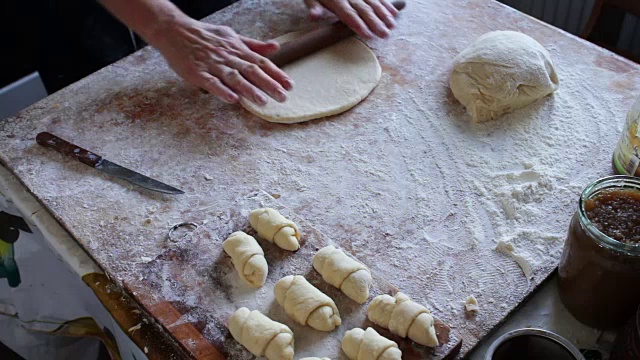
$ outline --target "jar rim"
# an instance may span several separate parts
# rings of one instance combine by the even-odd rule
[[[579,201],[578,210],[580,222],[592,236],[592,237],[602,245],[614,251],[625,252],[631,255],[640,256],[640,244],[636,245],[626,244],[616,240],[608,236],[599,230],[588,218],[584,206],[585,201],[591,198],[596,194],[604,190],[616,188],[633,188],[640,191],[640,178],[626,175],[616,175],[602,178],[595,181],[586,187],[582,192]]]

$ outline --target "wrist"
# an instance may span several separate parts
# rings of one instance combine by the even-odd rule
[[[176,6],[168,0],[100,0],[101,3],[114,15],[121,21],[138,34],[146,41],[153,45],[162,42],[163,32],[175,30],[188,23],[191,19]]]
[[[148,25],[143,27],[139,33],[141,37],[154,47],[159,47],[169,35],[188,26],[192,19],[178,9],[176,7],[175,11],[166,12],[155,17]]]

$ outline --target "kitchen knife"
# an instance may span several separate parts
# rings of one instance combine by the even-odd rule
[[[112,176],[123,179],[137,185],[153,191],[170,194],[184,194],[183,191],[155,180],[131,170],[109,161],[96,154],[75,145],[48,132],[40,132],[36,138],[36,142],[45,147],[55,150],[60,153],[74,158],[82,163]]]
[[[280,45],[280,50],[267,57],[276,65],[281,67],[303,57],[339,42],[355,34],[348,26],[339,21],[308,32],[295,39]],[[398,10],[402,10],[406,5],[405,0],[392,1],[393,6]]]

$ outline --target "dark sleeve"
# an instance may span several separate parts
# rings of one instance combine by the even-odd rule
[[[146,44],[95,0],[39,0],[37,6],[31,6],[36,9],[38,21],[23,22],[38,25],[37,35],[39,39],[39,56],[37,56],[37,68],[48,92],[52,93],[130,54]],[[180,9],[192,18],[200,19],[233,3],[236,0],[172,0]]]

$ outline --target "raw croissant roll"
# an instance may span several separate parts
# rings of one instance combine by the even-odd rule
[[[254,356],[264,356],[270,360],[292,360],[294,356],[294,340],[292,331],[285,325],[274,321],[256,310],[250,312],[247,308],[243,307],[234,312],[230,319],[228,327],[234,339],[249,350]]]
[[[241,278],[250,285],[254,287],[261,287],[265,282],[266,277],[268,273],[268,266],[262,249],[256,240],[251,236],[241,231],[238,231],[231,234],[223,243],[224,251],[230,256],[235,267]]]
[[[299,244],[300,234],[295,224],[280,214],[277,210],[270,208],[260,208],[252,211],[249,216],[250,224],[258,233],[261,237],[285,250],[294,251],[298,250],[300,246]]]
[[[308,325],[318,330],[325,331],[330,331],[341,324],[341,319],[337,308],[333,300],[311,284],[302,276],[296,275],[297,276],[289,275],[279,280],[274,287],[274,292],[278,303],[284,307],[285,311],[289,316],[302,325]]]
[[[401,360],[402,354],[396,343],[380,335],[372,328],[367,328],[366,331],[359,328],[355,328],[346,332],[342,340],[341,348],[350,360]]]
[[[399,292],[393,297],[386,295],[382,295],[375,297],[368,307],[367,314],[369,319],[374,323],[385,328],[389,329],[391,333],[406,338],[407,336],[413,341],[419,344],[431,347],[437,346],[438,342],[434,326],[434,320],[429,311],[423,306],[414,302],[405,294]]]
[[[307,358],[303,358],[299,360],[331,360],[330,358],[322,357],[324,358],[314,357],[305,357]]]
[[[328,246],[318,251],[314,256],[313,261],[313,266],[322,276],[325,281],[339,289],[350,298],[358,303],[363,304],[369,298],[369,288],[372,282],[371,274],[368,268],[359,262],[354,260],[346,255],[343,251],[332,246]]]

